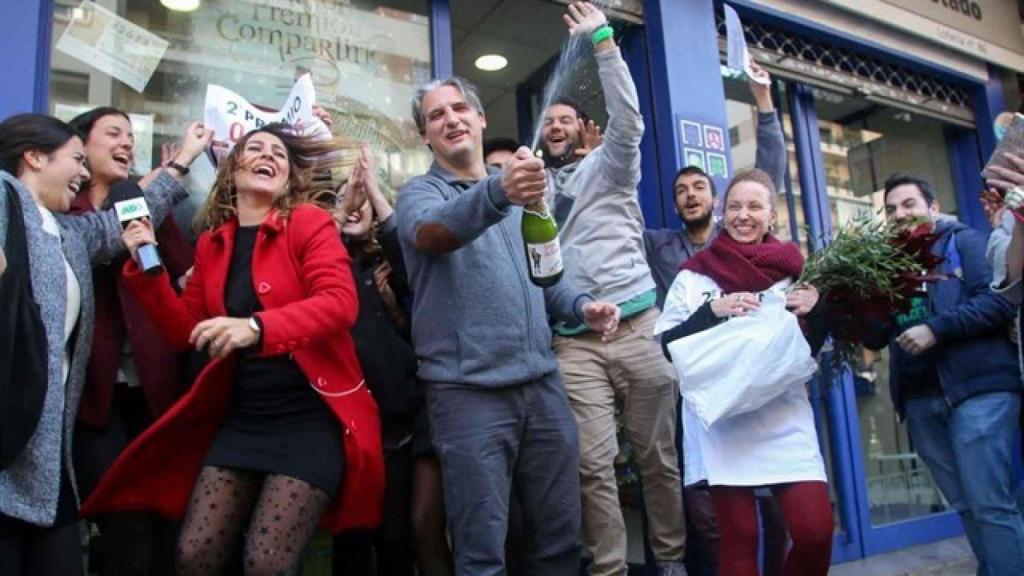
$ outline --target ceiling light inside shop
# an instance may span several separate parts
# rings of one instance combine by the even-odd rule
[[[507,66],[508,62],[505,57],[497,54],[487,54],[476,59],[474,64],[479,69],[485,71],[495,71],[503,69]]]
[[[200,0],[160,0],[161,4],[168,9],[174,11],[187,12],[196,10],[200,4]]]

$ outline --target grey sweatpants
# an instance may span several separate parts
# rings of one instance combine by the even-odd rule
[[[579,573],[580,493],[577,427],[557,371],[538,380],[503,388],[460,387],[442,383],[427,384],[433,443],[442,466],[448,525],[452,537],[457,576],[494,576],[503,575],[510,492],[514,483],[522,507],[525,554],[522,564],[525,575],[570,576]]]

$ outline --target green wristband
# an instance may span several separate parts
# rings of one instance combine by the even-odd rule
[[[598,44],[603,41],[613,38],[614,34],[613,30],[609,25],[604,25],[599,28],[593,33],[591,38],[592,44],[596,46]]]

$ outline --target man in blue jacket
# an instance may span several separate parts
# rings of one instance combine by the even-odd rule
[[[1011,490],[1012,451],[1018,434],[1022,383],[1014,348],[1006,332],[1016,310],[1011,302],[990,290],[992,271],[985,257],[986,235],[955,221],[938,218],[939,207],[929,182],[909,175],[895,174],[885,182],[885,208],[888,221],[910,226],[921,220],[931,222],[938,237],[931,250],[943,259],[939,279],[925,284],[925,295],[915,298],[909,311],[894,318],[887,330],[890,340],[890,388],[895,408],[906,421],[915,450],[930,470],[941,492],[962,518],[968,539],[982,569],[979,574],[999,576],[1019,575],[1024,563],[1024,525]],[[879,349],[887,343],[884,336],[868,345]]]

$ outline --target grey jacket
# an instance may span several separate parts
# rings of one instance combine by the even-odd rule
[[[41,526],[53,525],[58,501],[61,461],[65,464],[75,492],[72,458],[72,432],[84,383],[88,357],[90,352],[94,318],[94,298],[92,284],[92,266],[114,257],[125,249],[121,239],[121,226],[113,211],[93,212],[77,216],[55,215],[61,230],[61,241],[42,230],[42,218],[31,194],[18,179],[6,172],[0,170],[0,179],[13,185],[19,194],[25,226],[33,295],[40,308],[48,346],[48,388],[40,421],[24,452],[0,473],[0,513]],[[144,191],[154,224],[159,225],[175,203],[187,197],[187,191],[172,177],[164,172]],[[72,338],[70,366],[67,382],[63,381],[64,332],[67,282],[61,252],[78,280],[81,290],[81,309]],[[0,243],[5,243],[8,218],[6,192],[0,191]]]
[[[557,318],[581,323],[581,307],[590,296],[577,292],[564,279],[552,287],[542,290],[529,282],[525,251],[521,232],[522,208],[510,205],[501,187],[498,171],[491,169],[485,179],[475,182],[463,181],[435,163],[427,174],[412,179],[398,194],[396,211],[399,234],[410,285],[413,292],[412,329],[414,348],[419,361],[418,376],[425,381],[450,385],[496,388],[533,381],[559,369],[551,348],[551,335],[547,320],[548,311]],[[456,235],[462,244],[457,250],[437,255],[420,252],[414,240],[421,225],[439,224]]]
[[[691,244],[684,229],[649,229],[644,231],[644,241],[647,260],[657,287],[657,305],[660,309],[682,263],[695,255],[698,249]],[[755,167],[768,173],[778,190],[784,190],[783,186],[787,161],[787,155],[782,127],[775,112],[764,112],[758,114]],[[708,239],[709,244],[718,233],[719,226],[716,222],[712,235]]]
[[[637,188],[641,174],[640,144],[644,131],[643,119],[639,110],[636,89],[620,50],[616,48],[595,54],[609,118],[602,145],[577,163],[558,169],[548,169],[549,206],[565,205],[563,198],[573,199],[564,222],[560,222],[560,239],[566,276],[572,284],[602,300],[621,303],[655,288],[644,253],[643,240],[644,221],[637,197]]]

